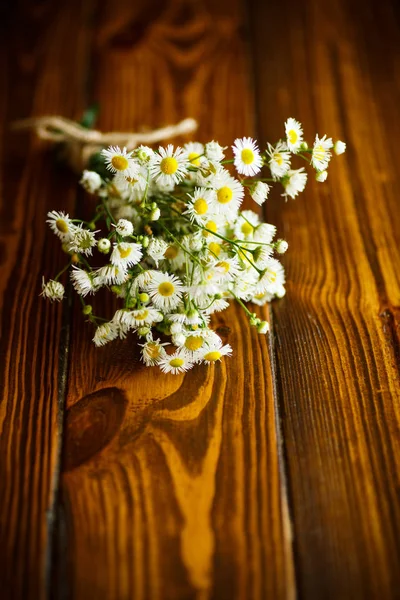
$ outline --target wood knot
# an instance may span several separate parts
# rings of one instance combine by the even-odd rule
[[[119,430],[123,421],[127,405],[127,400],[121,391],[116,388],[106,388],[88,395],[81,399],[67,411],[65,427],[65,441],[63,461],[63,469],[67,471],[76,468],[90,459],[109,444]]]

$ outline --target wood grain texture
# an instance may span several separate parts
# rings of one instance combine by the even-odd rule
[[[97,599],[250,598],[293,598],[294,588],[290,533],[285,491],[280,474],[272,375],[266,337],[257,337],[239,310],[233,307],[215,322],[225,340],[231,342],[236,356],[213,368],[197,368],[185,376],[165,376],[140,364],[134,338],[99,351],[94,348],[78,306],[74,318],[66,423],[64,467],[62,477],[63,531],[59,568],[67,570],[67,592],[73,598],[82,599],[93,593]],[[244,40],[244,16],[239,2],[209,4],[172,0],[164,4],[102,2],[98,7],[93,64],[93,97],[101,105],[100,127],[106,130],[159,126],[191,116],[200,120],[199,140],[216,139],[227,144],[254,129],[249,61]]]
[[[269,203],[267,216],[277,224],[294,251],[285,259],[289,278],[287,298],[273,305],[280,404],[294,526],[296,567],[300,597],[311,599],[398,598],[400,578],[399,430],[400,410],[399,402],[400,224],[398,181],[400,162],[396,146],[400,128],[398,116],[400,41],[399,11],[394,2],[298,2],[285,0],[277,5],[254,3],[252,20],[260,136],[274,139],[281,134],[280,121],[291,115],[303,120],[307,135],[317,130],[348,142],[348,154],[332,163],[327,185],[312,183],[300,201]],[[281,23],[285,23],[285,35],[278,35]],[[265,35],[264,25],[267,21],[270,35]]]
[[[62,262],[55,240],[50,239],[45,221],[47,211],[54,207],[68,210],[75,202],[75,185],[66,171],[57,167],[49,154],[42,145],[10,132],[9,126],[13,120],[31,115],[59,113],[76,118],[83,108],[82,97],[85,73],[84,65],[86,40],[81,26],[76,27],[74,45],[67,60],[64,55],[77,14],[80,25],[84,23],[83,12],[76,1],[58,9],[51,1],[34,7],[25,2],[18,2],[8,9],[2,20],[2,42],[1,97],[0,111],[2,131],[0,140],[1,180],[1,215],[0,244],[1,254],[0,303],[2,310],[0,377],[1,384],[0,419],[0,592],[1,598],[43,598],[45,593],[45,572],[52,526],[56,470],[59,458],[58,364],[62,309],[39,300],[41,276],[56,272]],[[63,62],[63,72],[57,67]],[[64,86],[67,79],[72,87]]]

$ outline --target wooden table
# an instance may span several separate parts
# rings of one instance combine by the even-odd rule
[[[0,303],[2,308],[0,435],[0,598],[5,599],[207,599],[400,599],[399,408],[400,222],[399,195],[400,157],[400,11],[396,0],[365,0],[250,2],[243,0],[94,1],[28,2],[22,0],[8,4],[2,15],[0,87],[1,157]],[[165,376],[140,366],[133,340],[96,350],[78,305],[52,306],[38,298],[42,275],[51,276],[63,262],[57,245],[44,223],[49,209],[81,210],[83,199],[74,174],[54,162],[46,144],[9,130],[9,123],[21,117],[59,114],[76,120],[95,99],[101,104],[99,128],[127,130],[164,125],[190,115],[201,122],[198,138],[230,144],[236,136],[255,135],[263,144],[281,137],[283,121],[291,115],[301,120],[310,141],[316,131],[347,141],[347,155],[333,161],[326,185],[311,182],[302,197],[285,203],[278,193],[266,203],[266,217],[291,244],[284,261],[288,277],[287,296],[264,311],[272,325],[271,336],[257,336],[235,306],[219,316],[216,325],[234,349],[234,356],[213,368],[198,367],[186,376]]]

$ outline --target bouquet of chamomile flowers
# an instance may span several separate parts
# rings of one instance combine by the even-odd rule
[[[230,301],[236,301],[245,311],[250,324],[264,335],[270,326],[247,307],[247,301],[259,306],[285,295],[285,270],[276,256],[284,253],[289,246],[285,240],[275,239],[276,227],[261,221],[258,212],[240,209],[246,194],[260,207],[265,202],[274,183],[281,186],[285,197],[295,198],[305,187],[308,178],[304,166],[292,169],[292,158],[303,161],[314,169],[317,181],[325,182],[332,153],[341,154],[346,149],[343,142],[317,136],[312,148],[304,141],[302,125],[290,117],[285,124],[285,136],[274,145],[269,144],[263,151],[252,138],[236,139],[230,151],[213,140],[205,145],[193,141],[175,149],[172,145],[155,149],[143,145],[132,151],[113,146],[101,151],[103,170],[83,172],[81,183],[87,192],[97,197],[98,203],[90,222],[71,218],[63,212],[48,212],[48,223],[61,242],[68,259],[67,266],[53,279],[43,283],[42,295],[51,300],[62,300],[66,291],[59,278],[69,267],[72,285],[79,296],[84,314],[95,328],[93,340],[96,346],[102,346],[115,339],[136,333],[144,363],[149,366],[158,365],[163,372],[175,374],[186,371],[197,363],[212,363],[233,352],[210,326],[212,314],[227,308]],[[100,317],[88,299],[104,287],[118,299],[119,307],[111,318]]]

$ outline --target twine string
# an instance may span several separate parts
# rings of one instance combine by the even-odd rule
[[[73,121],[60,116],[44,116],[17,121],[12,125],[15,130],[35,129],[37,136],[41,139],[57,143],[63,142],[65,146],[65,155],[74,168],[80,171],[86,166],[90,157],[104,147],[112,145],[125,146],[128,150],[132,150],[140,144],[152,144],[170,138],[191,133],[197,129],[198,124],[193,118],[187,118],[176,124],[152,130],[134,133],[130,132],[102,132],[92,129],[88,129]]]

